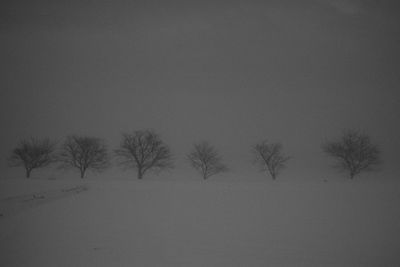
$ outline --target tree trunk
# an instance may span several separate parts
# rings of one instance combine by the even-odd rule
[[[31,169],[30,171],[30,169],[26,169],[26,178],[30,178]]]
[[[80,170],[80,178],[82,178],[83,179],[85,174],[85,170]]]
[[[143,174],[141,169],[138,169],[137,177],[138,179],[142,179],[143,178]]]
[[[353,179],[356,174],[356,171],[351,169],[350,172],[350,179]]]
[[[276,179],[276,175],[270,168],[268,169],[271,176],[274,181]]]

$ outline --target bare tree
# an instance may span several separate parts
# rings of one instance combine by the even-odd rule
[[[61,168],[75,168],[79,170],[81,179],[82,177],[83,179],[87,170],[100,171],[106,169],[109,165],[109,159],[106,146],[103,140],[95,137],[79,136],[73,135],[67,137],[61,149],[58,159],[61,163]]]
[[[282,151],[282,144],[278,143],[270,143],[266,140],[257,144],[253,147],[253,151],[255,156],[254,163],[259,165],[262,172],[267,172],[271,175],[273,180],[275,180],[280,171],[286,166],[286,162],[291,158],[284,155]]]
[[[55,147],[55,143],[51,141],[47,138],[41,140],[36,138],[30,137],[32,138],[21,140],[19,144],[12,152],[8,160],[10,166],[14,167],[23,166],[26,172],[26,177],[29,178],[32,170],[34,169],[46,167],[55,160],[53,154]]]
[[[228,171],[228,168],[221,162],[221,158],[218,154],[217,150],[207,142],[202,142],[193,146],[193,150],[187,155],[187,159],[188,159],[192,166],[194,168],[202,174],[204,180],[211,176],[219,173]]]
[[[121,164],[137,170],[137,175],[138,179],[142,179],[145,173],[151,170],[159,171],[173,167],[172,159],[172,155],[169,148],[160,138],[158,134],[151,130],[139,130],[141,131],[136,131],[132,134],[124,134],[119,148],[114,151],[120,160]]]
[[[381,163],[380,158],[380,151],[376,145],[372,144],[369,136],[358,131],[350,130],[346,130],[343,134],[340,140],[328,142],[322,145],[323,151],[337,160],[337,164],[336,167],[340,170],[349,172],[349,175],[352,180],[356,175],[363,171],[371,171]]]

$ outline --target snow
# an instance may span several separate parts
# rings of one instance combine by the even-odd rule
[[[39,180],[0,180],[0,199],[3,209],[8,205],[5,200],[14,197],[32,195],[38,192],[48,200],[0,217],[0,266],[353,266],[400,266],[400,181],[302,181],[298,179],[291,181],[269,180],[246,182],[242,179],[229,180],[211,179],[207,181],[137,180]],[[65,189],[75,188],[82,185],[89,189],[72,194],[62,195]]]

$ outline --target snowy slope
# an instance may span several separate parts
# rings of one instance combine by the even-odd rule
[[[198,181],[93,181],[87,180],[88,191],[47,202],[16,214],[0,218],[0,266],[400,266],[400,183],[392,181],[380,182],[345,181],[341,182],[262,181],[258,182]],[[47,188],[65,187],[67,182],[42,181]],[[13,188],[24,187],[24,181],[15,181]]]

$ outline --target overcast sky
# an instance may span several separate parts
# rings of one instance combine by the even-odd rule
[[[186,169],[183,158],[194,141],[207,140],[216,145],[235,173],[258,173],[250,164],[250,145],[263,139],[282,142],[286,153],[293,156],[286,175],[306,174],[316,171],[332,172],[329,168],[329,162],[320,151],[321,142],[339,135],[344,129],[353,128],[367,132],[382,147],[386,173],[393,175],[400,173],[398,152],[400,148],[400,10],[395,1],[356,0],[250,1],[17,1],[2,4],[0,11],[0,111],[1,171],[5,173],[9,171],[5,158],[19,139],[29,136],[47,136],[59,140],[70,134],[86,134],[105,138],[112,149],[119,143],[121,133],[146,128],[155,129],[170,146],[177,160],[177,171]]]

